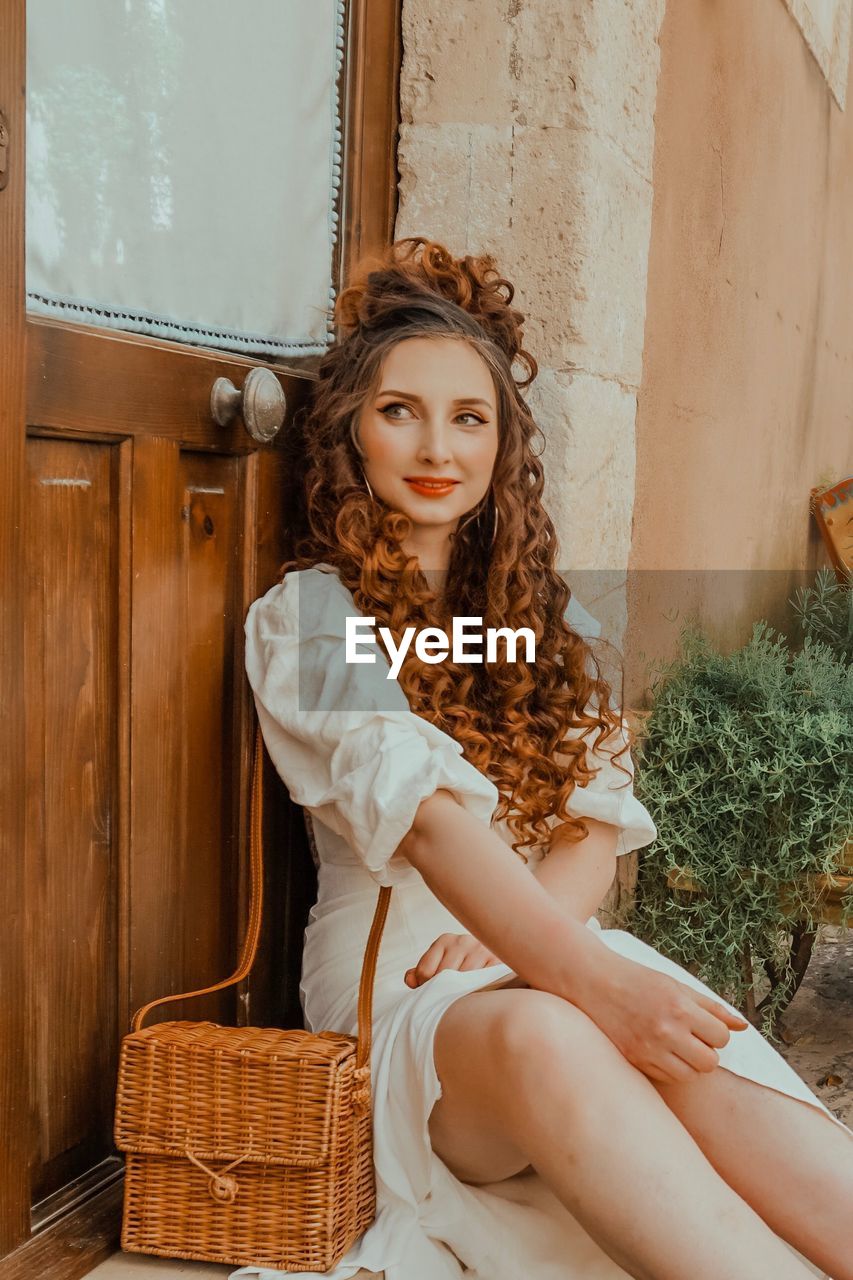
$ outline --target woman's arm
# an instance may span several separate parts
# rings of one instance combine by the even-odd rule
[[[572,1000],[590,980],[603,946],[586,926],[566,913],[494,831],[463,809],[449,791],[439,790],[420,803],[412,827],[397,849],[421,874],[431,890],[467,930],[528,983]]]
[[[419,870],[431,891],[475,937],[534,988],[553,993],[578,1006],[592,1018],[631,1063],[655,1080],[689,1079],[695,1071],[713,1069],[719,1061],[714,1050],[728,1043],[729,1030],[748,1026],[715,1001],[664,974],[624,958],[607,948],[589,927],[567,914],[494,831],[462,808],[450,792],[440,789],[420,803],[411,829],[397,849]]]
[[[571,843],[558,837],[552,840],[546,858],[532,865],[537,880],[570,918],[585,924],[598,909],[614,879],[618,830],[614,825],[588,818],[589,835],[580,842]],[[438,937],[405,976],[406,985],[414,987],[426,982],[442,969],[453,968],[462,971],[485,967],[500,961],[472,934],[445,933]],[[515,985],[529,986],[519,978]]]
[[[584,818],[590,833],[580,842],[571,842],[558,836],[552,840],[545,858],[534,866],[536,879],[572,918],[584,923],[594,916],[609,891],[616,873],[618,828],[611,824],[590,818]]]

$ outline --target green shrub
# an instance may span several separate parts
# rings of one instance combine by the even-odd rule
[[[749,985],[743,957],[749,955],[755,967],[766,961],[787,972],[786,937],[790,924],[780,901],[779,886],[786,885],[798,918],[816,923],[820,896],[812,876],[837,870],[838,855],[853,835],[853,666],[807,635],[802,651],[792,654],[784,640],[765,622],[759,622],[746,646],[728,655],[719,654],[697,628],[683,629],[680,656],[657,675],[652,706],[637,746],[637,793],[658,825],[658,839],[641,853],[637,896],[631,922],[632,929],[743,1009]],[[698,892],[668,888],[668,874],[678,869],[687,873]],[[768,1008],[768,1027],[783,995],[780,988]],[[853,894],[848,894],[843,907],[853,912]]]
[[[813,586],[798,589],[791,603],[805,637],[826,643],[841,660],[849,663],[853,661],[853,579],[849,575],[842,583],[832,569],[822,568],[817,572]]]

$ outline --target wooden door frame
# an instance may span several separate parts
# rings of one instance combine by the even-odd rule
[[[3,927],[0,931],[0,1047],[6,1048],[0,1059],[0,1280],[24,1280],[48,1268],[52,1280],[78,1280],[118,1247],[122,1183],[87,1199],[85,1187],[76,1187],[68,1199],[79,1205],[30,1233],[30,1162],[33,1146],[26,1045],[29,1030],[23,1001],[12,997],[24,988],[23,869],[21,855],[25,833],[25,709],[23,696],[24,628],[24,523],[27,338],[24,247],[25,149],[26,0],[0,0],[0,107],[9,129],[8,180],[0,195],[0,439],[5,464],[0,472],[0,599],[8,603],[0,612],[0,704],[2,708],[4,769],[0,773],[0,856],[3,868]],[[343,151],[340,232],[333,259],[333,278],[338,286],[358,256],[377,250],[392,239],[396,210],[399,65],[401,58],[401,0],[346,0],[347,51],[341,85]],[[44,342],[63,341],[39,325]],[[293,374],[311,377],[310,371],[293,364]]]
[[[25,833],[25,712],[23,695],[24,613],[18,606],[24,597],[24,567],[23,498],[25,488],[25,286],[23,244],[25,197],[24,143],[25,133],[25,0],[0,0],[0,107],[9,131],[5,188],[0,193],[0,448],[5,463],[0,470],[0,615],[0,703],[2,707],[4,768],[0,771],[0,861],[2,868],[3,927],[0,931],[0,1046],[8,1046],[0,1070],[0,1257],[28,1237],[30,1229],[30,1162],[32,1125],[26,1051],[28,1029],[23,1001],[16,997],[24,988],[24,869],[21,855]]]
[[[347,57],[340,91],[345,158],[341,196],[341,232],[334,261],[334,277],[339,288],[355,261],[362,255],[375,252],[392,240],[397,210],[397,146],[400,121],[399,77],[402,54],[402,0],[348,0],[346,22]]]

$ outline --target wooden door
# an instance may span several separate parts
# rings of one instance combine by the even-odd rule
[[[227,376],[239,388],[258,361],[225,352],[26,315],[24,290],[24,0],[0,0],[0,107],[9,142],[0,171],[0,431],[6,464],[0,475],[0,557],[3,706],[0,848],[4,873],[0,1025],[0,1277],[80,1277],[118,1246],[123,1163],[111,1140],[118,1047],[136,1007],[157,996],[208,985],[233,971],[244,929],[248,899],[248,807],[253,727],[251,694],[243,670],[243,622],[249,603],[271,585],[287,550],[292,521],[286,432],[310,387],[313,362],[269,363],[287,398],[287,418],[272,444],[257,444],[239,416],[225,428],[213,421],[209,402],[214,379]],[[398,0],[359,0],[348,7],[343,73],[344,175],[335,279],[351,258],[388,240],[394,214]],[[314,886],[301,821],[266,761],[266,916],[261,949],[251,978],[221,994],[156,1010],[155,1017],[298,1026],[298,969],[304,923]]]

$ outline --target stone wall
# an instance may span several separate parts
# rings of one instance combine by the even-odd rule
[[[419,234],[442,240],[456,253],[490,251],[517,288],[516,301],[527,316],[526,339],[542,370],[528,397],[546,436],[547,503],[561,538],[561,564],[581,601],[603,622],[606,632],[620,641],[625,619],[624,577],[629,555],[635,482],[635,421],[641,375],[652,198],[652,168],[659,31],[665,0],[404,0],[399,151],[400,203],[396,236]]]

